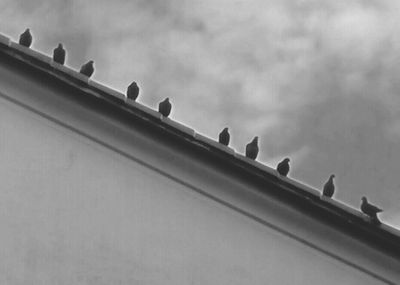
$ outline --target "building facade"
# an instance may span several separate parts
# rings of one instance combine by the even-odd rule
[[[0,163],[2,182],[0,193],[0,209],[1,233],[0,284],[269,284],[400,284],[400,233],[387,225],[374,225],[360,212],[331,199],[320,199],[320,192],[290,179],[280,177],[273,169],[244,157],[187,127],[162,116],[157,112],[135,102],[127,100],[124,95],[92,81],[73,70],[53,62],[49,57],[19,45],[1,35],[0,43]]]

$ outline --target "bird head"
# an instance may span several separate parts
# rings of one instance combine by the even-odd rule
[[[92,60],[91,60],[87,63],[93,65],[94,61]]]
[[[255,136],[252,142],[254,143],[258,143],[258,136]]]
[[[331,176],[330,174],[330,179],[336,178],[335,177],[335,175],[333,173]]]
[[[29,33],[30,31],[30,29],[28,27],[25,31],[25,33]]]
[[[58,48],[63,48],[63,44],[61,43],[59,43],[58,46]]]
[[[225,127],[223,130],[223,132],[228,132],[228,127]]]
[[[367,203],[367,199],[364,195],[361,199],[363,203]]]
[[[169,98],[168,97],[163,101],[168,102],[169,102]]]
[[[286,158],[282,161],[286,163],[290,161],[290,159],[288,158]]]

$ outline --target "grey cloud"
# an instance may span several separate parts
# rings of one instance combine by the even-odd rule
[[[338,198],[357,207],[360,194],[366,194],[389,211],[388,220],[400,210],[396,205],[399,195],[396,173],[400,171],[397,149],[398,137],[388,134],[400,120],[399,73],[398,63],[400,46],[394,1],[249,1],[168,1],[158,0],[122,1],[51,1],[47,0],[23,1],[3,0],[7,8],[2,10],[0,23],[6,33],[16,37],[27,26],[32,26],[35,38],[34,47],[49,53],[58,42],[63,42],[68,50],[68,64],[76,68],[89,59],[95,60],[96,68],[95,78],[123,91],[132,80],[137,80],[142,91],[138,100],[154,108],[159,100],[168,96],[174,104],[173,117],[212,137],[216,136],[225,125],[231,128],[233,145],[240,153],[248,141],[255,135],[261,136],[261,160],[266,161],[306,149],[310,151],[298,162],[294,162],[292,176],[319,187],[333,171],[338,175]]]

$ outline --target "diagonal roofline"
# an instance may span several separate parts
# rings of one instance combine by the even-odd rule
[[[247,177],[253,177],[260,181],[264,181],[279,188],[279,192],[263,191],[263,193],[282,197],[292,205],[300,208],[316,218],[326,219],[331,221],[333,225],[342,229],[354,236],[385,251],[400,260],[400,230],[385,224],[375,225],[371,223],[366,215],[355,209],[339,201],[322,197],[320,191],[287,177],[280,176],[276,170],[258,162],[250,159],[215,141],[176,121],[164,117],[156,111],[144,105],[129,99],[122,93],[96,82],[68,67],[54,62],[51,57],[26,47],[20,45],[0,33],[0,54],[19,62],[47,75],[91,97],[96,98],[126,114],[161,129],[171,135],[191,146],[195,150],[207,153],[211,157],[216,158],[226,164],[245,173]]]

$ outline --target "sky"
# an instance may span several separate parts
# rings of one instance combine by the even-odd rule
[[[361,196],[367,196],[371,202],[384,209],[381,219],[400,229],[400,183],[398,176],[400,169],[400,80],[400,2],[393,0],[358,1],[354,0],[299,1],[287,0],[209,0],[196,1],[174,0],[110,0],[0,0],[0,32],[17,41],[20,34],[29,26],[34,38],[32,48],[49,55],[60,41],[67,50],[67,65],[76,69],[89,60],[94,60],[96,70],[93,79],[123,92],[132,81],[136,81],[141,89],[138,101],[152,108],[168,96],[173,104],[172,118],[214,139],[225,126],[230,128],[232,148],[243,154],[245,145],[256,135],[260,137],[260,152],[258,160],[272,167],[285,157],[291,157],[290,177],[319,189],[332,173],[336,174],[336,189],[335,198],[355,208],[359,208]]]

